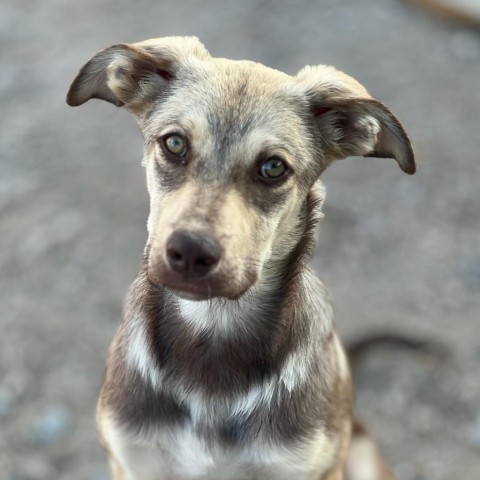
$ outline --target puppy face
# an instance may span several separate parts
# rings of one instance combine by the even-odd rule
[[[319,172],[313,161],[314,146],[311,133],[302,120],[298,106],[303,101],[299,95],[295,102],[295,87],[286,76],[253,64],[222,61],[211,61],[197,67],[195,79],[179,83],[171,96],[141,122],[145,137],[145,161],[151,204],[148,226],[150,235],[149,274],[154,281],[174,289],[178,294],[194,298],[217,296],[237,298],[258,279],[265,264],[276,257],[284,257],[293,247],[296,239],[293,232],[302,202]],[[168,247],[179,231],[194,239],[186,248],[195,248],[195,243],[208,245],[194,254],[187,268],[175,268],[175,256],[184,258],[187,254],[180,245]],[[212,257],[210,269],[205,268],[205,257]]]
[[[154,283],[161,284],[183,297],[199,300],[214,297],[238,298],[261,278],[275,270],[300,241],[302,212],[309,194],[321,173],[333,160],[352,155],[395,157],[403,170],[413,174],[414,162],[411,147],[403,128],[387,108],[370,97],[364,88],[351,78],[329,67],[308,67],[293,77],[252,62],[240,62],[212,58],[195,38],[168,38],[148,41],[139,44],[114,46],[98,54],[83,68],[73,84],[67,98],[70,104],[76,105],[94,97],[128,108],[137,118],[145,140],[144,160],[151,203],[148,225],[148,275]]]

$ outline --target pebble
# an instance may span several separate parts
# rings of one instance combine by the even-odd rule
[[[68,409],[60,405],[55,406],[49,406],[44,409],[37,418],[33,426],[33,442],[38,445],[49,445],[55,443],[64,438],[70,429],[72,422],[72,416]]]
[[[34,454],[27,457],[22,458],[21,465],[19,470],[8,475],[6,480],[51,480],[57,477],[55,468],[47,458],[41,455]]]
[[[12,411],[16,403],[24,393],[28,384],[28,376],[23,370],[13,370],[0,382],[0,418],[8,416]]]
[[[95,469],[93,473],[91,475],[89,479],[90,480],[109,480],[110,476],[109,471],[107,467],[100,467],[96,469]]]
[[[470,429],[469,436],[469,440],[471,444],[475,447],[480,448],[480,416],[478,416],[476,420],[473,424]]]
[[[451,35],[451,43],[452,53],[457,56],[464,61],[471,62],[480,59],[480,43],[477,35],[473,32],[466,30],[460,30]]]
[[[463,262],[463,266],[462,271],[464,281],[471,287],[477,288],[480,287],[480,258],[468,258]]]
[[[15,394],[10,390],[5,388],[0,390],[0,417],[6,417],[11,411],[14,405],[15,401]]]

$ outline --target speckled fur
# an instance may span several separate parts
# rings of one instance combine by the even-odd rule
[[[112,462],[112,478],[119,480],[257,479],[342,480],[384,480],[391,478],[371,438],[357,428],[352,442],[352,388],[347,359],[333,328],[331,308],[324,287],[307,266],[325,192],[318,176],[332,161],[354,155],[395,158],[405,173],[415,172],[414,154],[404,129],[390,111],[352,78],[328,66],[306,67],[293,77],[256,63],[213,58],[196,38],[170,37],[111,47],[95,55],[82,69],[70,88],[67,100],[73,107],[95,97],[126,108],[136,116],[145,140],[144,162],[151,205],[143,266],[127,297],[124,319],[110,347],[97,413],[99,433]],[[222,252],[218,266],[202,280],[180,278],[170,267],[165,256],[167,241],[176,230],[206,231],[218,241]],[[272,187],[258,178],[259,163],[274,156],[281,157],[288,166],[288,175]],[[187,139],[189,155],[182,160],[169,158],[158,139],[173,131]]]

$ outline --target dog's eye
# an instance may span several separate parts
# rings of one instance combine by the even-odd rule
[[[262,177],[266,179],[277,179],[284,175],[287,171],[287,167],[281,159],[277,157],[272,157],[260,165],[259,174]]]
[[[187,153],[187,145],[185,139],[181,136],[177,134],[171,134],[163,139],[165,147],[169,152],[176,156],[184,157]]]

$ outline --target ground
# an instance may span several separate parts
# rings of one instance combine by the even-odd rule
[[[415,177],[404,175],[392,160],[354,158],[336,163],[323,177],[328,192],[313,265],[332,293],[338,329],[347,343],[378,328],[441,341],[451,353],[448,359],[390,349],[371,351],[357,371],[357,402],[359,412],[379,439],[400,480],[474,480],[480,477],[480,386],[477,366],[480,360],[480,338],[477,334],[480,317],[480,164],[478,150],[480,98],[480,38],[478,33],[434,20],[400,0],[320,1],[136,1],[29,2],[25,0],[4,0],[0,5],[1,76],[0,213],[0,478],[10,480],[106,480],[106,461],[95,435],[94,408],[107,346],[120,319],[122,299],[139,266],[146,230],[147,202],[139,131],[128,113],[100,101],[75,110],[66,106],[64,96],[79,67],[96,51],[112,44],[174,34],[197,34],[214,56],[253,59],[294,74],[305,64],[330,63],[362,81],[373,95],[388,104],[404,123],[414,143],[419,166]]]

